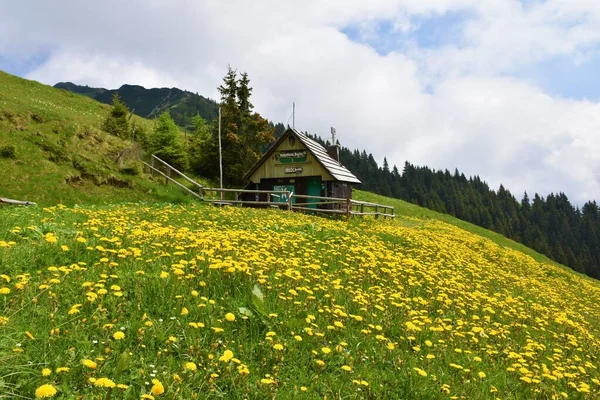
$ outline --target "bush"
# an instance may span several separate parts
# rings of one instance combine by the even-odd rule
[[[16,158],[16,147],[13,145],[5,145],[1,147],[0,148],[0,157],[4,158],[8,158],[12,159]]]

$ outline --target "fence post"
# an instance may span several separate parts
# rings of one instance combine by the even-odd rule
[[[379,215],[379,205],[375,205],[375,219],[378,219]]]
[[[292,205],[292,194],[291,192],[287,192],[288,200],[288,210],[291,211],[293,210]]]
[[[151,175],[153,178],[154,174],[154,158],[152,155],[151,160]]]
[[[364,212],[364,204],[361,203],[360,206],[360,211],[362,215]]]
[[[349,218],[351,213],[351,201],[349,195],[346,199],[346,217]]]

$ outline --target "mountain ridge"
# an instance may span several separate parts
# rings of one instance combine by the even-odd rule
[[[86,96],[105,104],[112,104],[112,99],[115,93],[122,99],[129,109],[139,116],[150,119],[156,117],[164,111],[169,111],[171,116],[178,125],[185,127],[191,125],[191,120],[195,115],[199,115],[209,122],[218,116],[218,104],[213,100],[192,92],[174,87],[170,88],[146,88],[140,85],[125,84],[117,89],[111,89],[92,87],[85,85],[79,85],[68,81],[66,82],[59,82],[52,87],[61,89]]]

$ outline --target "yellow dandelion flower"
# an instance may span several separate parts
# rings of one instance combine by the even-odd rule
[[[121,331],[118,331],[113,334],[113,338],[116,340],[121,340],[125,338],[125,334]]]
[[[352,368],[351,367],[347,365],[344,365],[340,368],[343,369],[343,370],[348,372],[352,371]]]
[[[164,387],[160,381],[156,379],[153,379],[152,381],[153,387],[152,385],[151,391],[152,395],[157,396],[163,394],[165,390],[164,391]]]
[[[283,350],[284,348],[282,344],[276,344],[272,347],[276,350]]]
[[[97,378],[93,383],[93,385],[97,387],[112,388],[116,387],[116,386],[115,382],[108,378],[104,377],[100,378]]]
[[[57,392],[56,388],[53,385],[49,384],[44,384],[37,388],[35,392],[35,396],[37,399],[48,398],[53,397]]]
[[[325,354],[329,354],[331,351],[332,350],[328,347],[322,347],[321,351]]]
[[[223,354],[219,359],[219,360],[224,362],[228,362],[232,359],[234,355],[232,351],[230,350],[225,350]]]
[[[97,363],[92,360],[88,359],[84,359],[81,364],[90,369],[96,369],[97,367]]]
[[[234,314],[232,313],[228,313],[225,315],[225,319],[229,322],[231,322],[235,321],[236,318]]]
[[[41,375],[45,377],[48,376],[52,374],[52,370],[48,368],[43,368],[41,373],[43,374]]]
[[[197,369],[197,365],[193,362],[187,362],[184,367],[184,368],[186,371],[195,372]]]

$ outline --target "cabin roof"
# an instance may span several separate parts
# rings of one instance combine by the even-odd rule
[[[360,180],[339,162],[334,159],[328,154],[326,149],[322,145],[308,137],[307,135],[293,128],[288,128],[280,138],[272,145],[258,162],[245,174],[244,179],[249,179],[252,175],[271,155],[281,142],[290,135],[294,135],[307,149],[330,174],[334,179],[338,181],[356,184],[361,184]]]

